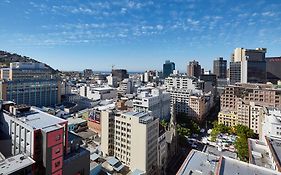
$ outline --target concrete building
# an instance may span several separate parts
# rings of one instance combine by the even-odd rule
[[[127,166],[133,171],[137,170],[143,173],[147,174],[151,174],[157,170],[157,151],[159,127],[159,119],[154,117],[147,113],[139,112],[128,112],[122,113],[115,111],[102,111],[101,121],[101,125],[102,130],[101,135],[101,150],[104,155],[109,156],[114,156]]]
[[[106,77],[107,79],[108,84],[111,88],[112,87],[116,88],[118,85],[118,78],[114,76],[112,74]]]
[[[32,173],[32,166],[35,162],[34,160],[27,156],[23,154],[20,154],[6,158],[0,153],[0,160],[1,164],[0,169],[0,173],[4,175],[27,175]]]
[[[265,139],[266,137],[271,138],[277,138],[281,139],[281,111],[280,109],[272,108],[265,108],[264,111],[264,113],[262,117],[261,126],[262,130],[261,128],[259,135],[261,140],[265,142]]]
[[[167,91],[171,96],[171,108],[174,107],[176,114],[184,114],[191,118],[197,120],[202,121],[206,114],[213,105],[213,87],[211,82],[209,87],[205,82],[197,79],[197,78],[184,75],[172,75],[165,79],[165,84]]]
[[[126,79],[125,79],[121,82],[120,83],[118,89],[118,94],[126,95],[127,94],[132,94],[134,90],[134,84],[132,80],[133,79],[128,78]]]
[[[252,129],[256,133],[258,134],[261,128],[261,118],[260,118],[262,111],[262,107],[276,107],[281,108],[281,89],[274,85],[270,84],[253,84],[247,83],[249,84],[237,83],[239,84],[226,86],[221,96],[221,110],[218,117],[218,122],[230,126],[234,126],[240,124],[247,126]]]
[[[134,111],[141,112],[152,112],[152,115],[158,118],[163,119],[169,120],[170,116],[170,104],[171,98],[169,93],[163,91],[163,89],[155,88],[156,89],[152,89],[151,93],[145,92],[141,92],[133,101]]]
[[[34,107],[30,107],[25,105],[15,105],[12,103],[6,103],[4,102],[1,109],[0,122],[0,131],[10,136],[11,140],[11,154],[13,155],[24,154],[31,157],[36,162],[32,168],[32,174],[38,174],[42,175],[53,174],[67,174],[71,175],[82,174],[89,174],[89,152],[79,146],[79,141],[69,136],[68,129],[68,124],[66,120],[61,119],[49,114],[45,113]]]
[[[100,100],[113,99],[117,98],[117,90],[114,88],[108,86],[94,87],[93,87],[86,85],[80,87],[80,95],[89,99],[94,100]]]
[[[40,63],[22,62],[12,62],[14,63],[10,63],[10,67],[8,68],[3,69],[3,77],[1,71],[1,79],[6,79],[7,77],[7,73],[9,73],[9,77],[8,80],[24,80],[29,79],[27,80],[34,79],[51,79],[53,75],[51,70],[44,65],[46,64]]]
[[[129,76],[127,72],[127,70],[123,69],[112,69],[112,76],[117,77],[117,80],[120,81],[124,80],[125,78],[129,78]]]
[[[279,172],[262,167],[248,163],[233,159],[228,157],[222,156],[215,156],[211,154],[207,153],[200,152],[195,150],[192,150],[187,157],[179,170],[178,169],[177,175],[197,174],[201,174],[228,175],[233,175],[237,174],[250,175],[280,175],[281,173],[279,173]]]
[[[218,59],[213,61],[213,73],[218,77],[216,78],[223,79],[227,78],[227,60],[224,60],[223,57],[219,57]]]
[[[265,83],[266,81],[266,59],[265,61],[266,48],[247,49],[241,48],[236,48],[234,51],[231,61],[230,68],[230,78],[235,78],[230,80],[231,83],[237,83],[234,81],[236,81],[238,73],[237,73],[231,69],[235,68],[236,70],[238,69],[234,66],[239,66],[239,62],[240,63],[240,82],[243,83]],[[235,72],[235,75],[232,74]]]
[[[266,65],[267,77],[267,81],[271,82],[276,84],[278,80],[281,80],[281,73],[280,69],[281,65],[281,56],[279,57],[267,57],[266,60]]]
[[[40,107],[45,106],[53,106],[61,102],[61,82],[58,80],[49,79],[49,80],[40,79],[36,80],[31,79],[29,80],[12,80],[7,81],[5,80],[0,82],[0,96],[2,100],[7,101],[13,101],[18,104],[26,104]]]
[[[201,66],[198,61],[192,60],[194,61],[189,62],[189,63],[187,67],[187,75],[190,76],[197,77],[198,79],[200,75],[205,73],[204,72],[204,70],[202,74],[202,71]]]
[[[89,79],[93,76],[93,70],[91,69],[85,69],[84,71],[83,69],[83,74],[84,78]]]
[[[175,63],[170,61],[171,60],[166,60],[164,64],[163,65],[163,77],[165,78],[169,76],[173,73],[173,70],[175,70]]]

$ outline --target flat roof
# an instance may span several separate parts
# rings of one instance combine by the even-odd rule
[[[255,165],[271,169],[275,170],[273,164],[269,155],[270,150],[269,149],[265,143],[255,139],[248,139],[249,149],[250,163],[255,164]]]
[[[134,112],[130,111],[130,112],[123,113],[123,115],[127,116],[138,117],[140,120],[148,122],[148,121],[153,120],[153,115],[152,117],[149,113],[145,112]]]
[[[273,170],[262,167],[244,162],[226,157],[222,157],[220,161],[220,166],[218,171],[218,175],[281,175],[281,173]]]
[[[234,152],[229,151],[224,149],[225,150],[220,151],[217,149],[218,148],[210,145],[206,145],[206,148],[204,152],[207,153],[217,156],[225,156],[235,159],[237,159],[237,154]]]
[[[109,87],[95,87],[91,89],[94,91],[102,91],[111,90],[115,90],[115,88]]]
[[[281,141],[280,139],[270,138],[268,140],[270,148],[271,149],[271,148],[274,149],[270,151],[272,151],[273,157],[275,160],[276,161],[277,161],[278,166],[280,166],[281,164]],[[277,167],[279,168],[281,167]]]
[[[179,170],[178,169],[177,175],[203,175],[214,174],[215,172],[215,170],[219,160],[219,158],[220,157],[209,154],[195,150],[191,150],[191,151],[187,157]]]
[[[77,117],[70,117],[66,119],[68,122],[68,124],[78,124],[82,123],[87,122],[87,121],[81,118]]]
[[[37,129],[47,128],[47,127],[51,126],[65,122],[67,121],[65,120],[47,113],[43,112],[37,108],[35,107],[31,107],[31,113],[28,113],[24,116],[26,117],[19,117],[18,119],[30,126]]]
[[[0,174],[11,174],[18,171],[19,170],[23,169],[35,163],[35,161],[29,157],[22,154],[18,154],[18,155],[11,157],[8,158],[3,160],[0,160]]]

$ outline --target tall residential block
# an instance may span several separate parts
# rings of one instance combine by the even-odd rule
[[[227,60],[225,60],[221,57],[217,58],[219,59],[213,61],[213,73],[218,77],[216,78],[223,79],[227,78]]]
[[[171,98],[169,93],[163,91],[163,89],[156,88],[151,90],[151,93],[145,92],[141,92],[133,101],[133,103],[134,111],[143,112],[152,112],[152,115],[161,119],[166,119],[167,121],[169,120],[171,111],[170,110],[170,104]]]
[[[146,174],[152,174],[156,172],[157,166],[157,149],[159,129],[159,119],[152,116],[148,113],[140,112],[127,112],[123,113],[118,111],[102,111],[101,122],[101,150],[104,156],[114,156],[127,166],[133,171],[138,170]]]
[[[165,79],[165,84],[167,92],[171,94],[171,109],[174,108],[175,114],[183,114],[191,118],[202,122],[206,114],[213,104],[214,87],[211,82],[205,82],[198,79],[194,77],[190,77],[185,75],[171,75]]]
[[[194,61],[189,62],[189,63],[187,67],[187,75],[189,76],[193,76],[199,78],[200,75],[203,74],[202,71],[201,66],[198,61],[192,60]],[[204,73],[204,70],[203,71]]]
[[[268,84],[253,84],[247,83],[248,84],[239,83],[235,84],[237,85],[229,85],[224,88],[224,91],[221,96],[221,110],[218,116],[218,122],[230,126],[234,126],[240,124],[247,126],[252,129],[256,133],[258,134],[261,128],[260,123],[261,125],[261,114],[264,107],[272,107],[281,108],[281,89],[274,85]]]
[[[166,60],[164,64],[163,65],[163,77],[165,78],[169,76],[173,73],[173,70],[175,70],[175,63],[170,61],[171,60]]]

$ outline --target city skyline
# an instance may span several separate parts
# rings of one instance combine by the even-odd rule
[[[13,52],[33,58],[48,64],[56,69],[65,70],[82,70],[88,68],[98,71],[109,71],[114,64],[118,68],[124,68],[130,71],[141,71],[153,69],[162,70],[163,63],[168,59],[176,63],[176,69],[186,73],[186,67],[189,61],[196,60],[207,70],[212,70],[212,64],[214,59],[221,56],[229,62],[231,54],[236,47],[252,48],[263,47],[268,48],[267,56],[280,56],[281,30],[280,24],[281,20],[281,14],[278,10],[281,6],[281,2],[273,1],[261,1],[233,2],[220,0],[216,2],[206,1],[180,0],[170,2],[142,1],[65,1],[55,2],[46,0],[21,2],[9,0],[0,2],[1,12],[0,24],[4,24],[0,29],[0,39],[6,42],[1,42],[0,48],[9,52]]]

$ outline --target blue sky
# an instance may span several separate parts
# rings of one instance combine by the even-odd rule
[[[0,49],[32,57],[48,64],[55,68],[63,70],[82,70],[89,67],[95,70],[110,70],[112,65],[118,68],[124,68],[137,71],[152,69],[161,70],[165,60],[169,59],[175,62],[178,70],[185,71],[187,62],[194,59],[198,60],[205,69],[212,69],[212,62],[215,57],[223,56],[228,60],[235,47],[253,48],[260,47],[268,48],[267,56],[281,56],[281,0],[173,0],[138,1],[122,0],[67,0],[63,1],[57,0],[0,0]]]

